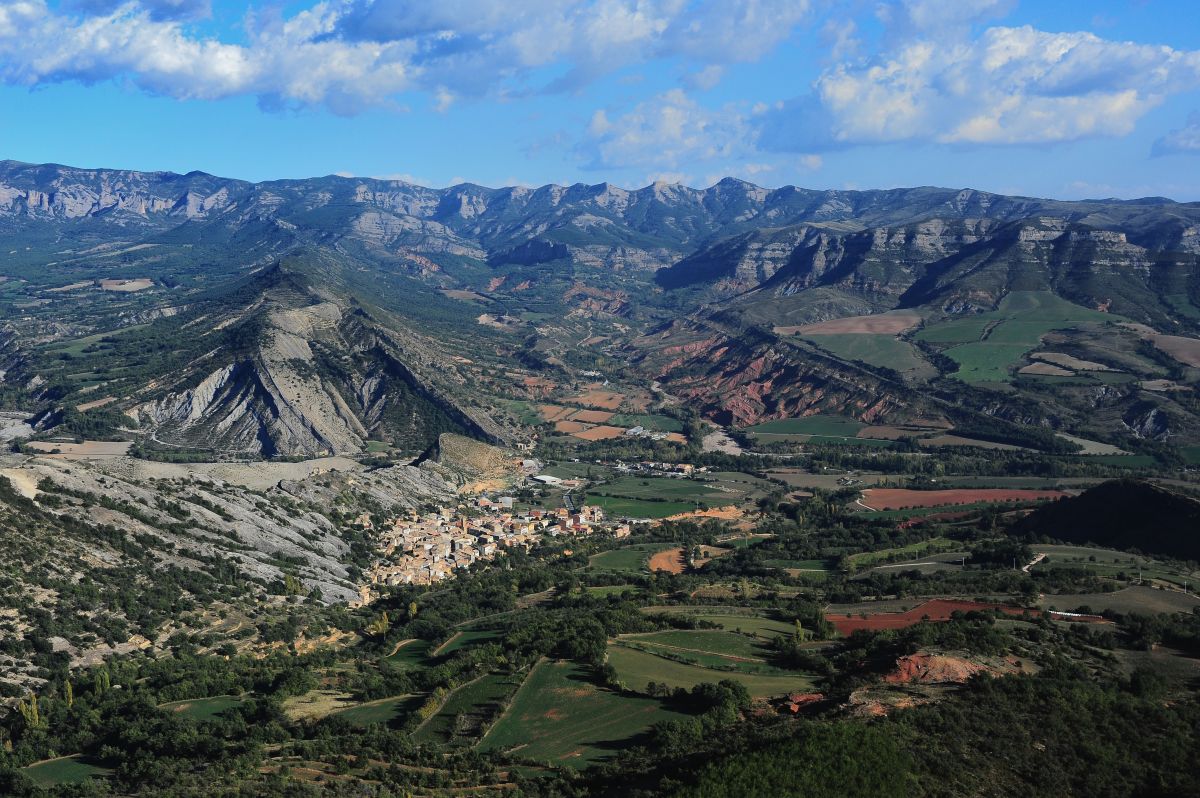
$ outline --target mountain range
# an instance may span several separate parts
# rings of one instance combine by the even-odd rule
[[[503,444],[529,439],[529,424],[510,411],[512,400],[535,398],[530,375],[561,384],[578,383],[583,370],[660,388],[665,402],[688,405],[718,423],[738,427],[772,419],[831,411],[876,423],[935,418],[962,425],[980,419],[1082,433],[1121,443],[1189,441],[1200,435],[1194,386],[1200,361],[1189,343],[1200,329],[1200,205],[1155,198],[1069,202],[929,187],[867,191],[767,189],[727,177],[706,190],[661,183],[630,191],[607,184],[494,188],[466,184],[436,190],[399,181],[335,176],[253,183],[192,172],[185,175],[28,164],[0,161],[0,303],[0,400],[35,413],[37,430],[64,425],[120,436],[123,425],[150,446],[267,457],[360,452],[373,440],[417,452],[448,430]],[[83,424],[73,409],[107,398]],[[818,326],[837,319],[852,319],[841,329]],[[1050,361],[1029,356],[1049,348]]]

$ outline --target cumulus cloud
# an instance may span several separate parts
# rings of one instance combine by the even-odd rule
[[[1155,141],[1152,147],[1152,155],[1157,156],[1180,154],[1189,154],[1200,155],[1200,112],[1194,112],[1189,117],[1185,126],[1169,132]]]
[[[401,46],[370,43],[348,44],[322,38],[335,24],[337,15],[321,3],[309,11],[250,30],[248,44],[227,44],[214,39],[192,38],[180,22],[155,20],[149,10],[130,2],[107,14],[77,19],[54,13],[42,0],[21,0],[0,5],[0,81],[27,86],[75,80],[88,84],[123,76],[149,92],[184,99],[216,99],[243,94],[257,95],[265,106],[324,104],[338,112],[352,112],[366,105],[380,103],[414,84],[409,50]]]
[[[1200,52],[1102,39],[1088,32],[1050,33],[1027,27],[991,27],[974,37],[965,32],[934,37],[917,34],[872,58],[833,65],[816,80],[811,93],[796,98],[764,116],[761,144],[768,149],[799,151],[883,142],[922,141],[955,144],[1045,144],[1091,137],[1127,135],[1145,113],[1161,103],[1167,96],[1200,87]],[[915,14],[906,23],[925,19]]]
[[[612,119],[605,110],[595,112],[588,128],[589,141],[581,148],[591,168],[638,168],[675,171],[715,160],[734,160],[743,158],[752,152],[747,118],[735,108],[707,109],[680,89],[674,89],[638,104],[625,113]]]
[[[231,41],[198,36],[183,23],[210,14],[210,0],[70,0],[55,8],[43,0],[0,0],[0,81],[28,86],[74,80],[89,83],[120,77],[148,91],[180,98],[217,98],[241,94],[257,95],[265,107],[322,104],[345,113],[388,102],[397,94],[413,90],[430,93],[435,107],[445,108],[452,99],[518,91],[575,90],[599,76],[626,66],[663,58],[681,58],[703,82],[720,76],[707,68],[758,58],[778,45],[807,13],[809,0],[527,0],[516,4],[485,0],[326,0],[285,18],[277,7],[249,15],[246,40]],[[528,85],[547,69],[560,75],[547,86]]]

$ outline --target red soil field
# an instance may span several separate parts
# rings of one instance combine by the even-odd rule
[[[555,423],[555,430],[558,432],[573,435],[591,429],[588,425],[579,422],[573,421],[560,420]]]
[[[581,410],[574,413],[569,419],[573,421],[602,424],[608,421],[614,414],[606,411],[588,410]]]
[[[618,438],[623,436],[626,431],[622,428],[602,425],[589,428],[578,432],[572,433],[574,437],[589,441],[604,440]],[[574,422],[564,422],[567,423],[576,423]]]
[[[890,488],[871,488],[864,491],[861,504],[873,510],[893,510],[991,502],[1031,501],[1061,498],[1067,494],[1054,490],[1012,489],[952,489],[928,491]]]
[[[680,574],[684,572],[686,564],[684,558],[684,552],[682,548],[674,548],[655,553],[649,560],[649,570],[654,571],[663,571],[674,574]]]
[[[967,612],[975,610],[997,610],[1013,616],[1020,616],[1027,611],[1035,617],[1041,614],[1037,609],[1028,610],[1007,605],[960,600],[934,599],[903,613],[884,613],[868,614],[865,618],[860,614],[852,615],[826,614],[826,619],[844,636],[861,629],[874,631],[906,628],[924,620],[937,621],[948,621],[954,612]]]

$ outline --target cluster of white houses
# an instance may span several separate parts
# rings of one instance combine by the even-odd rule
[[[479,496],[470,504],[423,514],[413,511],[374,530],[378,556],[367,575],[368,583],[363,596],[381,587],[408,584],[428,585],[445,578],[477,561],[492,559],[503,549],[520,546],[528,549],[546,536],[579,536],[602,532],[624,538],[630,534],[629,524],[607,522],[600,507],[587,506],[571,511],[566,509],[513,511],[513,499],[506,497],[494,500]],[[373,528],[369,517],[358,520],[364,527]]]

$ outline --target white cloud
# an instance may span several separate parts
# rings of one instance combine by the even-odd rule
[[[200,36],[182,23],[210,14],[210,0],[66,0],[65,5],[51,6],[44,0],[0,0],[0,81],[28,86],[67,81],[128,80],[150,92],[180,98],[214,99],[236,95],[257,95],[267,107],[323,104],[343,114],[394,101],[397,94],[415,90],[429,93],[440,111],[456,98],[539,90],[574,90],[605,73],[660,58],[681,58],[700,83],[717,81],[722,64],[758,59],[784,40],[807,13],[809,0],[530,0],[515,4],[481,0],[325,0],[285,18],[277,6],[250,13],[244,42]],[[548,86],[530,85],[547,66],[562,76]]]
[[[710,90],[716,86],[724,75],[725,69],[722,65],[711,64],[696,72],[688,74],[683,80],[685,86],[692,89],[705,91]]]
[[[710,161],[739,159],[751,153],[749,127],[745,116],[736,109],[729,107],[713,110],[705,108],[680,89],[674,89],[638,104],[623,115],[612,119],[603,109],[595,113],[588,128],[590,139],[582,148],[592,168],[627,167],[672,170]]]
[[[1155,141],[1152,148],[1152,155],[1159,156],[1178,154],[1189,154],[1200,155],[1200,112],[1194,112],[1189,117],[1185,126],[1169,132]]]
[[[886,142],[923,141],[957,144],[1044,144],[1102,136],[1122,136],[1131,132],[1138,120],[1168,96],[1200,87],[1200,51],[1179,51],[1168,47],[1106,40],[1089,33],[1050,33],[1027,27],[990,27],[974,38],[966,32],[929,37],[918,33],[871,59],[841,63],[826,70],[814,83],[812,94],[796,98],[765,118],[762,142],[766,148],[805,151],[821,148]]]
[[[155,21],[150,12],[130,2],[107,14],[76,19],[55,13],[41,0],[19,0],[0,5],[0,80],[10,84],[34,86],[39,84],[76,80],[87,84],[125,76],[147,91],[182,99],[215,99],[243,94],[257,95],[266,105],[324,104],[338,112],[353,112],[366,105],[386,102],[389,97],[412,86],[414,76],[404,47],[371,43],[349,44],[321,37],[331,30],[337,15],[322,3],[293,17],[251,30],[249,44],[238,45],[191,37],[178,21]]]

